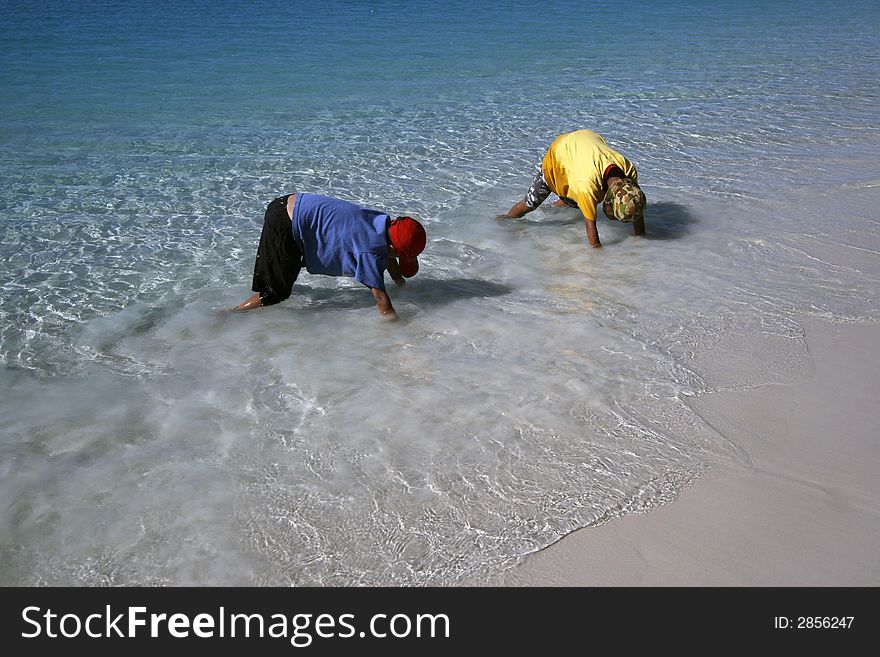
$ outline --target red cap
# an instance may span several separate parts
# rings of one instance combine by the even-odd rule
[[[391,221],[389,232],[390,241],[399,258],[399,266],[401,274],[408,278],[414,276],[418,271],[419,267],[417,257],[423,250],[426,244],[426,233],[422,225],[412,217],[404,216]]]

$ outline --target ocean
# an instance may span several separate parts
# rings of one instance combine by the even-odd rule
[[[813,374],[802,323],[809,317],[839,323],[878,322],[880,281],[880,20],[875,2],[673,0],[629,3],[412,1],[116,2],[2,0],[0,15],[0,585],[483,585],[568,532],[665,505],[719,464],[749,467],[748,454],[689,408],[691,397],[801,381]],[[243,315],[223,312],[248,297],[263,210],[274,197],[294,191],[323,193],[421,220],[429,235],[419,274],[403,288],[388,287],[401,321],[380,322],[369,291],[351,280],[301,274],[290,301]],[[523,196],[550,141],[561,132],[592,128],[635,163],[648,200],[645,239],[599,215],[602,250],[589,249],[579,211],[545,205],[518,222],[494,220]]]

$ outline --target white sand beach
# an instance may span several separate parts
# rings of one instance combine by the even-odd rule
[[[528,558],[504,576],[498,584],[520,586],[873,586],[880,584],[880,383],[880,324],[832,324],[813,319],[805,324],[806,339],[816,372],[806,380],[788,385],[775,385],[705,395],[694,399],[692,406],[712,427],[747,452],[751,466],[715,468],[671,503],[645,514],[625,516],[596,527],[581,529]]]

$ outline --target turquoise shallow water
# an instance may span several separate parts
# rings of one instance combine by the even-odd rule
[[[689,412],[686,398],[732,388],[783,384],[812,374],[799,320],[807,315],[848,322],[878,320],[878,32],[873,2],[852,2],[844,13],[819,2],[716,3],[691,1],[635,4],[625,12],[575,3],[354,3],[86,3],[0,4],[0,390],[0,569],[5,584],[447,584],[484,581],[572,529],[664,504],[718,461],[748,463],[748,456]],[[403,321],[391,327],[377,322],[370,295],[345,280],[303,276],[292,299],[280,307],[243,317],[217,313],[246,297],[264,205],[291,190],[322,192],[421,218],[430,232],[421,272],[404,290],[390,290]],[[602,251],[588,253],[578,213],[544,208],[511,225],[491,221],[522,195],[548,143],[559,131],[594,128],[637,164],[650,204],[644,241],[601,219]]]

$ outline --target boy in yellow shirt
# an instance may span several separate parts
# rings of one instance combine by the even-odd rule
[[[499,218],[518,218],[535,209],[553,192],[561,198],[553,205],[566,205],[579,208],[584,216],[588,241],[593,248],[601,247],[596,226],[597,204],[601,201],[607,218],[633,224],[634,235],[644,235],[645,231],[643,214],[647,199],[638,185],[638,174],[633,164],[624,156],[610,148],[601,136],[591,130],[580,130],[560,135],[553,141],[543,159],[542,165],[525,197]]]

